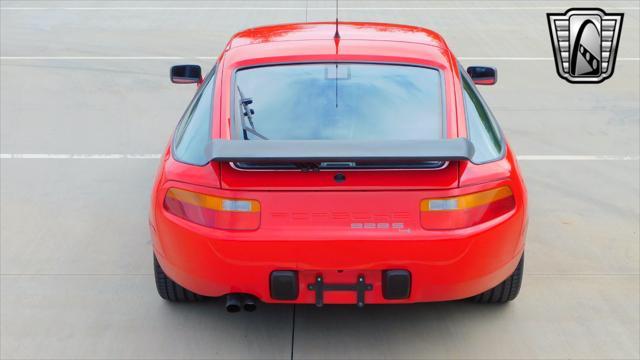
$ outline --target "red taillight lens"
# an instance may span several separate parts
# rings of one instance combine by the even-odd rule
[[[164,208],[170,213],[189,221],[205,226],[213,228],[233,230],[254,230],[258,228],[260,224],[260,204],[257,200],[237,199],[232,199],[203,194],[175,188],[170,188],[167,192],[164,201]]]
[[[430,230],[444,230],[465,228],[485,222],[507,213],[515,208],[515,199],[510,188],[506,186],[498,188],[476,193],[464,195],[456,197],[433,199],[426,199],[422,201],[420,206],[421,214],[421,223],[424,228]]]

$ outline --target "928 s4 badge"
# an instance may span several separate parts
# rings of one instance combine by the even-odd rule
[[[599,83],[609,78],[613,75],[623,19],[623,13],[605,13],[602,9],[594,8],[572,8],[563,13],[549,13],[547,16],[557,72],[560,77],[571,83]]]

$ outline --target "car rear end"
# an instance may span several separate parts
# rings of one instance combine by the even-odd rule
[[[457,110],[475,106],[477,94],[465,94],[469,104],[459,100],[464,90],[453,86],[460,77],[455,70],[415,63],[350,61],[273,62],[257,66],[229,66],[222,76],[211,74],[200,89],[201,97],[212,97],[222,109],[219,120],[205,137],[189,136],[199,126],[192,120],[177,129],[173,144],[165,156],[154,191],[151,221],[155,253],[166,274],[189,291],[202,295],[248,294],[266,302],[284,302],[326,304],[404,303],[460,299],[476,295],[501,283],[516,269],[523,251],[526,222],[526,194],[516,162],[496,126],[493,131],[497,141],[481,137],[474,144],[469,135],[459,137]],[[494,159],[482,159],[468,151],[488,141],[494,149],[475,152]],[[411,144],[434,151],[413,151],[397,144]],[[217,100],[215,92],[227,89],[232,89]],[[353,149],[369,149],[353,156]],[[385,150],[398,156],[384,157]],[[191,114],[200,111],[192,104]]]
[[[292,295],[279,297],[298,302],[315,303],[315,293],[307,288],[319,274],[329,283],[355,283],[359,275],[363,275],[366,282],[373,285],[373,289],[366,297],[366,303],[438,301],[463,298],[478,294],[503,280],[514,270],[523,246],[523,205],[514,201],[520,190],[517,185],[506,180],[453,190],[289,191],[226,191],[169,182],[164,184],[160,194],[179,188],[212,198],[259,202],[261,208],[256,211],[260,220],[252,224],[253,230],[228,229],[235,224],[247,225],[255,215],[237,214],[225,215],[231,219],[221,228],[210,228],[173,214],[168,205],[156,215],[156,250],[166,271],[180,284],[201,295],[218,296],[230,293],[245,293],[254,295],[266,302],[279,301],[272,295],[271,274],[285,270],[297,273],[295,285],[299,290],[281,291]],[[465,228],[441,229],[442,224],[436,220],[445,212],[424,211],[430,199],[449,199],[470,194],[483,198],[489,193],[493,197],[503,196],[495,193],[507,187],[517,194],[467,210],[449,210],[447,216],[455,212],[465,213],[485,211],[476,224]],[[382,292],[382,275],[389,270],[404,270],[409,274],[411,285],[403,299],[387,299]],[[356,303],[356,293],[334,292],[325,295],[325,303]]]

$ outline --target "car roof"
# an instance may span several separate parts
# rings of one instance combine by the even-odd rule
[[[318,55],[322,54],[346,55],[366,57],[379,55],[398,56],[404,56],[408,58],[427,59],[439,64],[449,64],[451,60],[448,47],[442,36],[435,32],[424,28],[414,26],[382,23],[358,22],[342,22],[338,23],[340,37],[338,54],[338,43],[334,37],[336,30],[336,22],[317,22],[315,23],[295,23],[258,27],[245,30],[234,35],[230,40],[224,50],[224,56],[233,58],[232,62],[239,63],[277,57]]]
[[[395,24],[364,22],[339,22],[338,28],[341,40],[370,40],[415,43],[429,45],[445,49],[449,49],[442,36],[435,32],[427,29],[415,26]],[[258,27],[245,30],[234,35],[229,42],[227,49],[245,45],[269,43],[287,41],[318,40],[333,39],[336,29],[336,22],[316,22],[314,23],[293,23]]]

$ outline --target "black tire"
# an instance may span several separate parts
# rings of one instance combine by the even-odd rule
[[[206,299],[206,297],[192,292],[186,289],[175,282],[163,271],[154,253],[154,271],[156,287],[159,295],[164,299],[173,302],[189,302],[202,301]]]
[[[505,303],[514,300],[518,295],[522,284],[524,264],[524,254],[523,254],[515,270],[508,278],[493,288],[471,298],[469,299],[478,303]]]

